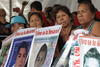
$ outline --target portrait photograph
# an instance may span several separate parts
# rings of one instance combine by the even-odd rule
[[[26,36],[28,37],[23,37],[14,39],[13,43],[12,44],[10,49],[9,56],[7,59],[7,61],[5,65],[5,66],[14,67],[12,66],[16,67],[19,67],[24,66],[27,60],[28,55],[31,45],[31,41],[32,43],[33,36]]]

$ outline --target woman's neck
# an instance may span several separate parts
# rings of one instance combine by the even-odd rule
[[[87,29],[86,30],[92,25],[94,21],[90,21],[92,22],[82,25],[83,29]]]
[[[72,24],[69,24],[66,28],[62,28],[61,33],[61,35],[64,41],[67,41],[69,37],[70,31],[71,33]]]

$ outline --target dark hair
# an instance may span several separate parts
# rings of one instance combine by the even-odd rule
[[[47,45],[45,44],[41,47],[40,51],[45,51],[47,55]]]
[[[53,21],[52,10],[54,9],[51,7],[47,7],[46,6],[45,11],[47,15],[46,17]]]
[[[41,14],[37,12],[31,12],[33,13],[29,13],[28,18],[29,22],[32,15],[37,15],[40,19],[42,23],[42,27],[44,23],[43,24],[43,19]]]
[[[98,51],[97,52],[97,48],[92,48],[89,50],[88,51],[84,56],[84,65],[86,61],[86,58],[94,58],[98,60],[98,61],[100,65],[100,55]]]
[[[95,14],[95,13],[97,10],[94,5],[93,5],[91,0],[80,0],[78,3],[80,4],[78,5],[83,4],[87,4],[89,7],[91,12]]]
[[[56,19],[56,15],[60,10],[66,12],[64,13],[68,14],[68,16],[72,18],[71,12],[70,11],[68,7],[59,5],[59,6],[56,7],[54,11],[53,9],[54,18]]]
[[[19,52],[21,48],[25,48],[26,50],[26,56],[28,52],[28,46],[27,42],[23,41],[19,44],[21,45],[18,47],[18,51],[16,52]]]
[[[60,4],[54,4],[53,8],[55,8],[61,6]]]
[[[92,3],[92,1],[90,0],[79,0],[76,2],[80,3],[84,1],[86,1]]]
[[[1,12],[5,13],[1,16],[6,17],[6,11],[2,8],[0,8],[0,12]],[[1,14],[0,13],[0,15],[1,15]]]
[[[30,7],[31,9],[34,8],[39,11],[42,11],[42,5],[39,1],[35,1],[31,3]]]

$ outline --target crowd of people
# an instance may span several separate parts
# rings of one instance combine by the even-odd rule
[[[55,58],[59,56],[61,53],[61,51],[65,43],[69,38],[70,35],[73,30],[78,29],[84,29],[89,31],[89,35],[87,36],[91,36],[100,37],[100,13],[96,8],[91,1],[92,0],[78,0],[78,4],[77,8],[78,7],[77,11],[75,11],[71,13],[71,12],[68,7],[64,5],[56,4],[52,6],[46,7],[44,11],[42,11],[42,7],[43,9],[41,2],[37,1],[32,2],[30,6],[30,10],[28,14],[27,13],[27,17],[24,16],[23,12],[25,7],[28,3],[25,0],[22,4],[22,9],[21,9],[18,11],[14,10],[19,14],[16,16],[12,16],[10,20],[11,21],[6,21],[6,13],[4,9],[2,8],[0,8],[0,29],[3,31],[0,31],[0,36],[3,35],[7,35],[6,37],[11,34],[18,30],[18,29],[34,27],[39,28],[51,26],[58,25],[62,25],[62,30],[61,30],[57,45],[55,53]],[[27,18],[29,19],[27,20],[26,18]],[[1,37],[0,38],[2,41]]]

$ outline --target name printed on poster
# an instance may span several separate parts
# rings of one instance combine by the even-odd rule
[[[74,54],[75,58],[73,62],[73,64],[74,66],[72,67],[80,67],[80,47],[79,46],[75,46],[74,49]]]
[[[84,39],[80,39],[79,42],[80,44],[85,45],[98,46],[100,46],[100,39],[91,39],[93,38],[89,39],[85,38]]]
[[[22,32],[16,32],[15,36],[25,35],[26,34],[30,34],[36,31],[35,30],[35,29],[31,30],[26,30]]]
[[[36,31],[36,35],[43,35],[54,34],[58,33],[60,30],[61,29],[54,29],[56,30],[52,29],[54,30],[45,30],[41,32],[40,31]]]

